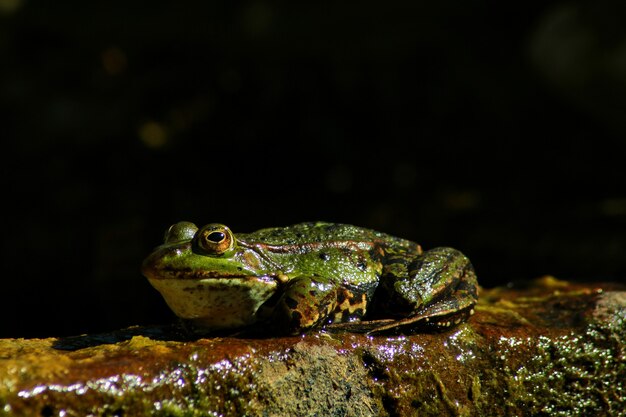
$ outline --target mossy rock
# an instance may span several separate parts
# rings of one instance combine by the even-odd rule
[[[174,326],[136,327],[101,335],[89,335],[60,339],[0,339],[0,416],[127,416],[144,415],[167,416],[411,416],[544,415],[549,416],[625,415],[626,405],[626,288],[613,284],[574,284],[547,277],[520,287],[483,290],[475,313],[468,322],[443,332],[389,337],[364,335],[357,324],[353,329],[339,326],[297,337],[268,338],[208,337],[191,340]]]

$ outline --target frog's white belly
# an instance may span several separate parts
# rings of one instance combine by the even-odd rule
[[[276,290],[277,285],[276,281],[263,277],[248,277],[234,278],[179,279],[149,279],[150,283],[161,293],[168,305],[178,317],[191,320],[197,325],[210,329],[234,328],[251,324],[256,321],[256,313],[260,306],[271,297]]]

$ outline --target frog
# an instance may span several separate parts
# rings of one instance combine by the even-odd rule
[[[458,250],[448,247],[438,247],[426,250],[412,241],[374,230],[347,224],[326,222],[306,222],[284,227],[269,227],[250,233],[233,233],[228,226],[218,223],[210,223],[200,227],[191,222],[184,221],[171,225],[165,233],[164,242],[150,253],[142,264],[142,273],[160,294],[171,309],[190,328],[207,332],[249,328],[261,329],[272,334],[299,334],[341,323],[379,323],[368,330],[368,334],[408,334],[421,331],[450,329],[466,321],[474,312],[479,290],[475,271],[469,259]]]

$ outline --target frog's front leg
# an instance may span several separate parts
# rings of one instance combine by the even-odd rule
[[[369,333],[409,332],[417,328],[426,328],[441,329],[450,327],[464,321],[474,312],[473,308],[477,301],[478,286],[474,270],[468,258],[460,252],[452,248],[441,247],[427,251],[411,260],[406,260],[404,274],[398,274],[398,265],[391,264],[390,273],[383,275],[379,296],[385,299],[383,303],[387,313],[399,318],[394,322],[376,328]]]
[[[261,315],[265,317],[269,327],[277,333],[288,334],[297,334],[322,324],[330,315],[337,303],[337,291],[334,285],[319,277],[307,277],[299,276],[291,279],[277,296],[275,300],[271,300],[267,305],[262,306]]]

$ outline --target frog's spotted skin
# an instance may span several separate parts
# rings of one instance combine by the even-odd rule
[[[299,224],[287,227],[263,229],[253,233],[234,235],[227,226],[210,224],[198,229],[193,223],[181,222],[172,226],[166,234],[165,241],[144,261],[143,272],[178,316],[208,330],[236,328],[255,324],[267,328],[269,332],[295,334],[333,322],[350,322],[373,318],[392,318],[396,321],[374,329],[372,333],[393,332],[409,332],[422,328],[447,328],[463,321],[472,314],[477,298],[477,282],[472,266],[464,255],[452,248],[437,248],[425,252],[415,243],[371,230],[348,225],[319,222]]]

